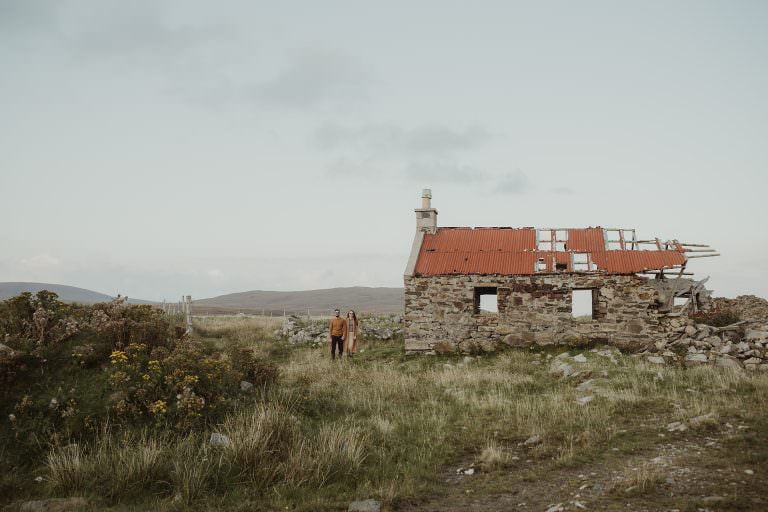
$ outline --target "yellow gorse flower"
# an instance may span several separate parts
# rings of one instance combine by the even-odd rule
[[[111,363],[114,364],[120,364],[125,362],[129,359],[125,352],[121,351],[113,351],[110,356]]]
[[[167,412],[167,403],[163,400],[158,400],[149,405],[148,410],[153,414],[163,414]]]

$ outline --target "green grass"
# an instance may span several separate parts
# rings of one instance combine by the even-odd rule
[[[617,465],[672,437],[663,428],[670,421],[684,421],[711,412],[716,419],[691,428],[685,435],[705,437],[727,420],[751,425],[725,440],[728,458],[706,459],[713,469],[739,465],[766,468],[766,416],[762,404],[768,403],[768,376],[709,368],[658,367],[627,356],[619,356],[616,363],[581,348],[589,362],[579,365],[585,376],[600,380],[593,402],[579,406],[575,380],[559,379],[548,373],[550,358],[563,349],[510,350],[465,361],[462,356],[449,355],[405,357],[401,341],[364,344],[355,358],[331,362],[326,349],[295,348],[268,339],[260,326],[236,325],[197,329],[213,346],[248,345],[280,364],[280,383],[216,423],[194,433],[104,430],[74,447],[52,446],[43,438],[38,445],[17,446],[8,429],[0,430],[4,463],[0,491],[14,490],[20,496],[87,495],[103,509],[124,510],[147,507],[159,510],[342,510],[351,500],[375,497],[396,508],[467,491],[445,483],[446,474],[473,463],[479,470],[470,492],[489,496],[519,484],[559,478],[593,464]],[[38,398],[72,386],[88,407],[103,407],[106,400],[103,371],[63,367],[57,373],[25,377],[23,384]],[[605,500],[653,500],[663,495],[663,474],[645,465],[641,471],[626,473]],[[232,444],[223,448],[208,445],[210,432],[226,433]],[[536,434],[542,442],[527,447],[521,443]],[[29,484],[37,473],[46,477],[45,484]],[[72,345],[62,346],[60,356],[65,358]],[[4,414],[13,406],[7,401],[2,403]]]

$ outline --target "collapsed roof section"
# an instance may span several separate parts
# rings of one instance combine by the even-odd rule
[[[487,274],[514,275],[529,275],[547,273],[593,273],[610,274],[661,273],[668,269],[682,276],[688,259],[719,255],[706,245],[682,243],[677,240],[662,241],[657,238],[639,241],[634,229],[592,227],[586,228],[548,228],[544,229],[495,227],[491,228],[435,228],[424,232],[413,274],[418,275]]]

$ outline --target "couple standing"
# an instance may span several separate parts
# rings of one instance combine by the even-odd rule
[[[340,309],[334,309],[334,317],[330,320],[329,334],[331,345],[331,353],[332,359],[336,359],[336,351],[338,346],[338,355],[341,358],[345,349],[349,357],[357,351],[357,343],[359,331],[359,324],[355,312],[351,310],[347,313],[346,318],[340,317]]]

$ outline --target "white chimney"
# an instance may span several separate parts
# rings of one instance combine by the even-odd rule
[[[422,194],[422,208],[415,209],[417,224],[417,232],[428,232],[434,234],[437,226],[437,210],[431,207],[431,200],[432,196],[431,189],[423,189]]]

